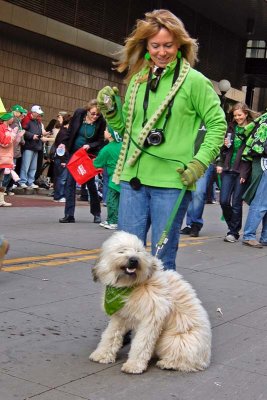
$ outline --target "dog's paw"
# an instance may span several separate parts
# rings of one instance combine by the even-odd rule
[[[131,374],[140,374],[144,372],[146,370],[147,366],[146,364],[142,363],[139,361],[131,360],[129,360],[123,364],[121,370],[123,372]]]
[[[115,356],[111,354],[107,353],[103,353],[97,350],[96,350],[90,354],[89,359],[89,360],[100,363],[106,364],[110,363],[114,363],[115,361]]]
[[[159,360],[156,364],[157,367],[161,369],[174,369],[173,364],[165,360]]]

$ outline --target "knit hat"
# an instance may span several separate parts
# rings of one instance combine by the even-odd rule
[[[0,116],[0,119],[4,121],[7,121],[13,118],[14,118],[14,116],[12,112],[8,112],[10,113],[5,113]]]
[[[119,132],[114,131],[114,129],[109,125],[107,125],[107,129],[110,134],[115,141],[117,142],[121,142],[122,140],[122,139],[118,133]]]
[[[17,105],[12,106],[11,109],[12,111],[16,111],[21,113],[23,114],[27,114],[27,110],[22,107],[22,106],[17,104]]]

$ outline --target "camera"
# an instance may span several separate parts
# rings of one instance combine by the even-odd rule
[[[152,146],[157,146],[164,142],[164,134],[163,129],[153,129],[148,133],[147,137],[145,141],[145,145],[147,146],[154,145]]]

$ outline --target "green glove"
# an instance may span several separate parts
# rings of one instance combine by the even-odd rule
[[[186,186],[190,186],[194,184],[204,173],[206,169],[206,166],[199,161],[195,159],[191,161],[188,164],[186,169],[182,168],[178,168],[177,171],[181,175],[181,179],[182,183]]]
[[[110,117],[113,116],[116,112],[116,108],[115,95],[117,95],[119,91],[118,92],[118,88],[114,87],[112,88],[109,86],[105,86],[104,88],[100,90],[97,97],[97,101],[99,106],[102,113],[106,118],[106,116]]]

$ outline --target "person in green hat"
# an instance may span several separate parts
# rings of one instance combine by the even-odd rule
[[[15,116],[19,117],[22,114],[26,115],[27,114],[27,110],[22,107],[21,105],[15,104],[17,105],[13,105],[11,108],[11,110]]]
[[[98,155],[93,162],[96,168],[106,168],[109,178],[108,182],[107,205],[107,220],[100,223],[99,225],[107,229],[111,229],[112,230],[117,229],[118,217],[119,202],[120,194],[120,185],[113,182],[112,177],[118,160],[122,145],[122,141],[119,135],[112,127],[108,125],[104,132],[104,137],[109,143],[101,149]]]
[[[18,160],[21,159],[22,155],[22,147],[25,143],[24,137],[25,131],[22,127],[21,122],[24,117],[27,113],[27,110],[22,107],[22,106],[18,104],[11,106],[11,110],[13,114],[14,118],[12,125],[11,123],[11,128],[13,129],[17,127],[18,128],[16,136],[14,143],[14,165],[18,165],[19,166]],[[5,175],[3,185],[6,189],[6,193],[10,195],[14,195],[14,192],[12,192],[12,187],[14,183],[11,174],[7,175],[6,173]],[[16,171],[19,175],[19,169],[16,168]]]
[[[3,186],[3,181],[5,168],[13,169],[13,143],[16,137],[17,129],[12,130],[11,125],[13,123],[14,117],[12,112],[1,115],[0,119],[4,122],[0,126],[0,206],[7,207],[12,205],[11,203],[5,202],[4,197],[4,193],[5,189]]]
[[[14,120],[11,126],[13,128],[18,127],[18,132],[20,137],[22,138],[23,134],[24,136],[25,131],[22,127],[21,121],[27,114],[27,110],[22,107],[22,106],[17,104],[17,105],[12,106],[11,109],[14,116]],[[24,139],[19,141],[20,145],[23,145],[24,143]],[[20,158],[21,156],[21,150],[20,152]]]
[[[21,123],[22,119],[27,115],[27,110],[25,109],[20,105],[17,104],[13,106],[12,105],[11,110],[14,116],[14,120],[12,125],[13,127],[18,126],[18,131],[22,131],[23,129]]]

